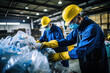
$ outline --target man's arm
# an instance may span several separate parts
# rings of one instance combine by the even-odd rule
[[[98,43],[96,35],[96,33],[95,29],[91,28],[87,31],[86,32],[82,39],[77,47],[70,51],[69,52],[69,56],[73,59],[80,57],[83,57],[87,54],[93,50],[96,44],[97,43]]]
[[[66,39],[62,39],[57,41],[58,40],[52,40],[48,42],[43,42],[42,45],[41,49],[44,48],[52,48],[65,47],[76,43],[77,39],[77,31],[75,30],[73,31],[68,35]]]
[[[45,31],[44,30],[43,36],[40,37],[39,41],[42,42],[46,41],[47,38],[46,37],[47,32]]]

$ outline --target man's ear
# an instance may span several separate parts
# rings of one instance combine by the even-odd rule
[[[51,28],[52,27],[52,23],[50,23]]]
[[[79,14],[78,16],[78,20],[80,21],[81,20],[81,16]]]
[[[77,23],[80,24],[82,20],[82,18],[79,14],[78,16],[78,20]]]

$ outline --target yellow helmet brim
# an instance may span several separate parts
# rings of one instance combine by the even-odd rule
[[[44,28],[48,25],[42,25],[41,28]]]
[[[70,21],[69,22],[65,22],[65,26],[69,26],[68,25]]]

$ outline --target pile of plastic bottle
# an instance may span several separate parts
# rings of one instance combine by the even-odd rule
[[[21,31],[18,31],[16,35],[12,37],[11,36],[7,36],[4,40],[3,37],[0,41],[0,73],[70,73],[69,69],[62,66],[59,60],[59,62],[48,62],[48,55],[51,54],[52,54],[56,52],[52,49],[50,48],[43,48],[43,50],[40,50],[41,43],[36,43],[36,41],[33,37],[28,35],[25,33]]]
[[[49,73],[51,72],[47,58],[47,57],[40,52],[37,51],[39,50],[35,50],[39,48],[40,44],[37,44],[35,40],[32,36],[30,36],[25,33],[21,31],[18,31],[16,35],[12,37],[11,36],[7,36],[4,40],[3,37],[0,41],[0,73]]]

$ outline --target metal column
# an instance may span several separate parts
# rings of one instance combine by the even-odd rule
[[[33,29],[33,19],[31,19],[31,29]]]
[[[109,10],[107,13],[107,29],[109,29]]]
[[[102,14],[100,14],[100,24],[102,28]]]

